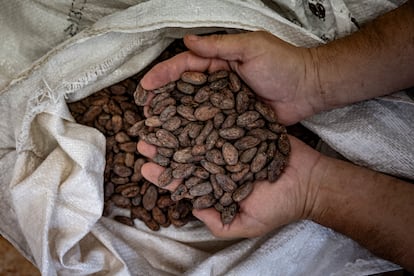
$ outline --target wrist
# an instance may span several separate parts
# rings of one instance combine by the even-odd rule
[[[305,62],[304,76],[303,85],[301,85],[303,90],[302,94],[307,102],[308,106],[310,106],[312,114],[313,115],[326,110],[330,109],[331,103],[335,100],[331,98],[335,95],[326,87],[325,76],[321,56],[325,50],[319,47],[313,48],[302,48],[303,52],[303,59]]]

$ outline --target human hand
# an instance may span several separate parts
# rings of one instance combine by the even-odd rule
[[[265,234],[276,228],[309,216],[316,197],[317,187],[312,187],[310,180],[313,168],[319,160],[320,154],[294,137],[289,135],[291,146],[291,152],[288,164],[281,176],[276,182],[272,183],[268,181],[259,181],[255,182],[253,190],[247,198],[240,202],[240,209],[234,220],[229,224],[223,224],[220,217],[220,213],[213,208],[203,209],[200,210],[194,209],[193,214],[199,219],[204,222],[215,236],[226,238],[245,237],[253,237]],[[158,176],[163,172],[164,168],[157,164],[153,163],[147,163],[142,166],[141,172],[145,178],[156,185],[158,184]],[[156,157],[156,147],[141,141],[138,144],[138,150],[144,155],[150,158]],[[174,191],[183,180],[177,179],[164,188]]]
[[[285,42],[266,32],[250,32],[241,34],[232,35],[190,36],[185,36],[184,41],[190,51],[178,55],[155,66],[141,79],[141,84],[144,89],[151,90],[164,85],[171,81],[179,79],[181,74],[186,71],[207,71],[211,72],[221,69],[233,70],[266,102],[272,106],[278,117],[279,122],[286,125],[293,124],[322,110],[323,101],[315,88],[318,86],[316,74],[313,69],[312,58],[307,48],[299,48]]]

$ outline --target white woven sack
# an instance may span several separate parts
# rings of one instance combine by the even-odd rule
[[[265,29],[295,45],[310,46],[347,34],[356,28],[350,20],[350,7],[355,8],[355,2],[324,1],[327,20],[317,23],[302,2],[298,7],[294,1],[183,1],[155,1],[147,1],[104,17],[72,38],[66,40],[31,64],[35,55],[21,62],[31,66],[16,76],[24,67],[15,66],[15,72],[2,75],[4,89],[0,93],[0,112],[3,116],[0,122],[0,232],[11,242],[46,275],[100,274],[121,275],[174,275],[178,274],[197,275],[316,275],[336,273],[340,275],[350,273],[369,274],[395,269],[399,267],[374,256],[350,239],[309,221],[302,221],[285,227],[260,238],[237,240],[222,240],[213,237],[201,223],[195,222],[178,229],[170,227],[157,232],[150,231],[138,220],[136,228],[121,225],[108,218],[101,218],[103,202],[103,173],[105,158],[105,139],[98,131],[75,123],[65,102],[76,101],[138,72],[153,60],[171,42],[189,32],[204,33],[219,30],[250,30]],[[377,1],[372,7],[358,10],[362,21],[397,6],[389,1]],[[318,132],[318,122],[313,122],[314,129]],[[281,12],[297,24],[282,17]]]

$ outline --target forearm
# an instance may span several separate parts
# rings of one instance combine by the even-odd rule
[[[322,46],[310,49],[314,67],[318,74],[317,91],[322,98],[321,111],[384,95],[414,86],[414,1],[410,0],[402,6],[372,21],[355,33]]]
[[[310,216],[315,222],[333,229],[350,237],[377,255],[397,263],[409,270],[414,272],[414,185],[404,181],[342,161],[322,156],[313,173],[312,185],[318,188],[316,199]]]

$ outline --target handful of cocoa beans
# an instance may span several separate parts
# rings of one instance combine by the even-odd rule
[[[106,164],[104,174],[104,208],[103,215],[112,217],[119,222],[134,227],[134,220],[138,219],[144,222],[149,229],[156,231],[163,227],[173,226],[180,227],[195,219],[191,214],[192,206],[190,200],[172,201],[170,191],[158,187],[145,180],[141,173],[141,166],[149,160],[137,152],[136,147],[138,140],[138,132],[144,124],[143,110],[134,103],[133,94],[140,79],[139,74],[99,91],[84,99],[68,104],[70,111],[77,122],[97,129],[106,136]],[[130,215],[114,215],[113,211],[117,208],[130,210]]]
[[[170,196],[173,201],[189,200],[194,208],[199,209],[213,207],[221,213],[221,219],[224,224],[230,224],[238,212],[240,202],[248,196],[252,190],[255,181],[262,180],[276,181],[287,164],[290,147],[285,127],[277,122],[276,115],[270,107],[258,99],[246,84],[233,72],[222,70],[210,74],[201,72],[183,72],[180,80],[151,91],[146,90],[139,86],[134,94],[135,103],[139,106],[146,104],[149,95],[153,96],[148,109],[148,117],[140,123],[139,138],[157,147],[157,155],[152,161],[166,168],[158,178],[158,185],[163,187],[171,183],[174,178],[184,180]]]

